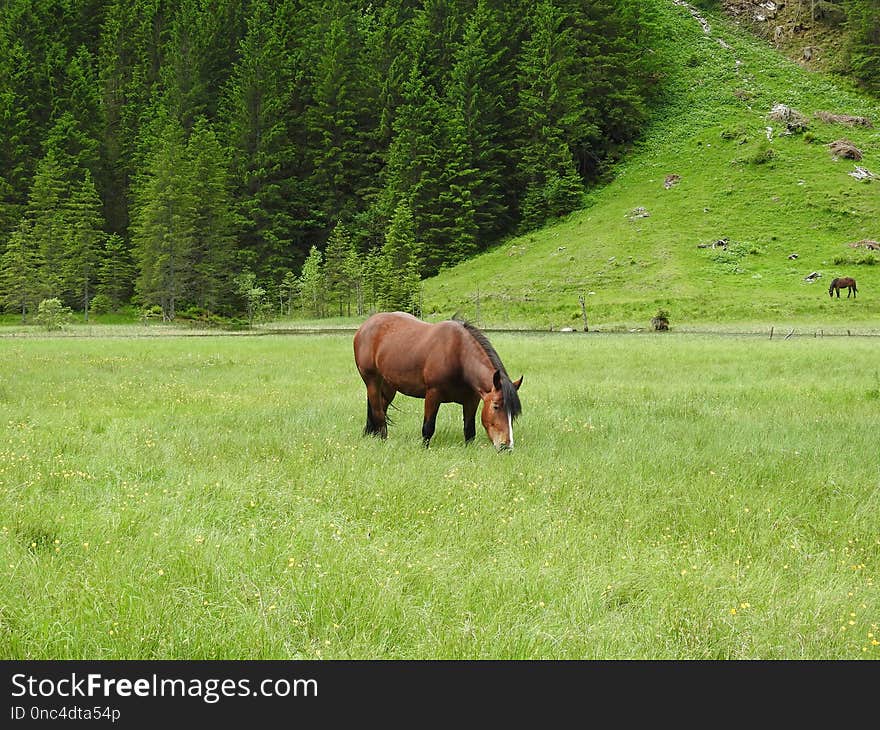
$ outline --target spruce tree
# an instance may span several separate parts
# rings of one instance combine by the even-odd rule
[[[325,290],[324,284],[323,257],[319,249],[313,245],[306,260],[303,264],[299,280],[299,289],[303,308],[316,317],[323,317],[323,306]]]
[[[192,297],[192,259],[195,242],[194,224],[197,205],[186,166],[186,155],[182,129],[176,121],[166,117],[163,134],[157,139],[154,153],[149,160],[145,176],[138,186],[132,226],[132,237],[138,269],[136,284],[137,295],[144,304],[160,305],[165,321],[173,320],[179,303]]]
[[[64,217],[64,204],[70,192],[67,175],[57,161],[54,151],[50,149],[38,164],[29,195],[26,215],[30,224],[29,233],[40,255],[41,267],[41,278],[45,295],[58,296],[64,292],[65,247],[67,223]]]
[[[39,250],[34,244],[34,240],[31,234],[32,225],[26,218],[22,218],[18,226],[9,238],[0,263],[0,295],[5,306],[21,313],[21,321],[24,325],[28,313],[34,310],[42,295],[41,272],[42,263]]]
[[[511,93],[512,75],[505,76],[503,65],[505,49],[505,38],[499,19],[484,0],[479,1],[466,26],[461,44],[455,54],[448,87],[448,96],[452,114],[453,144],[452,152],[456,157],[462,184],[470,194],[475,230],[473,247],[482,247],[495,240],[512,225],[511,213],[506,203],[504,185],[507,152],[502,131],[505,120],[505,105]],[[462,258],[471,255],[474,251],[464,247],[459,253]]]
[[[381,306],[387,278],[386,269],[382,248],[380,247],[369,250],[363,260],[362,268],[364,300],[365,307],[368,312],[376,312]]]
[[[880,0],[844,0],[847,17],[846,25],[848,32],[847,48],[850,67],[856,77],[875,93],[880,91]]]
[[[309,168],[315,193],[319,197],[324,226],[329,221],[350,219],[359,205],[356,192],[360,186],[364,171],[366,152],[361,140],[360,125],[364,120],[360,119],[358,74],[360,70],[359,46],[355,15],[346,0],[335,0],[320,11],[320,21],[310,30],[315,37],[315,48],[309,55],[309,100],[304,117],[309,150]]]
[[[103,133],[102,129],[100,88],[93,55],[86,46],[80,45],[67,67],[65,83],[58,106],[63,112],[56,122],[55,129],[49,134],[59,139],[55,144],[66,147],[65,152],[75,158],[69,164],[79,178],[86,169],[90,172],[97,187],[101,175],[100,140]],[[62,134],[66,139],[61,140]]]
[[[350,235],[343,224],[337,224],[331,234],[324,252],[324,276],[326,297],[331,305],[335,305],[334,309],[338,307],[339,316],[343,316],[347,307],[350,312],[350,307],[353,284],[349,277],[347,262],[353,247]]]
[[[255,267],[267,279],[276,280],[289,268],[304,261],[310,238],[320,229],[321,214],[313,189],[313,181],[303,157],[307,154],[303,124],[305,105],[300,95],[302,41],[295,35],[302,30],[293,0],[281,3],[274,9],[264,0],[255,0],[248,21],[248,31],[241,45],[240,57],[227,89],[223,110],[227,123],[227,139],[232,151],[232,164],[235,198],[241,221],[240,247],[247,252]]]
[[[363,259],[352,242],[346,250],[343,262],[343,267],[344,275],[348,283],[350,293],[354,294],[356,310],[356,315],[361,316],[365,313],[364,294],[365,264]],[[348,302],[348,309],[347,314],[351,317],[351,298],[349,295]]]
[[[0,138],[3,142],[0,146],[0,237],[10,230],[18,220],[27,198],[33,167],[33,160],[40,158],[39,145],[35,139],[34,106],[36,102],[30,80],[33,73],[32,60],[21,38],[15,36],[4,24],[10,20],[0,14]]]
[[[518,67],[519,111],[522,128],[522,152],[519,172],[525,188],[521,212],[521,229],[528,230],[538,226],[551,216],[567,213],[576,208],[582,196],[582,184],[577,172],[565,132],[566,126],[573,126],[582,109],[576,86],[577,77],[574,66],[576,44],[570,28],[566,24],[566,16],[549,0],[540,0],[530,16],[530,36],[524,44]]]
[[[382,251],[384,276],[381,304],[385,310],[399,310],[419,315],[419,291],[420,283],[418,253],[413,216],[411,210],[404,202],[397,206],[388,229]]]
[[[395,137],[389,150],[388,164],[384,172],[386,183],[383,202],[389,222],[399,204],[405,204],[412,215],[415,234],[421,245],[420,257],[421,273],[426,276],[434,274],[444,265],[457,262],[465,255],[473,251],[476,228],[468,183],[470,171],[464,167],[463,153],[456,149],[462,142],[461,134],[457,133],[450,107],[437,98],[430,85],[414,71],[407,83],[404,94],[405,102],[395,118]]]
[[[132,293],[135,268],[131,258],[131,254],[123,238],[117,234],[111,234],[106,236],[98,267],[96,292],[107,296],[114,310],[118,309],[120,305],[129,300]]]
[[[82,307],[85,322],[89,320],[89,304],[95,290],[101,258],[101,246],[103,235],[103,222],[101,214],[101,202],[92,180],[90,172],[86,170],[82,180],[73,187],[65,207],[65,220],[67,227],[64,275],[66,291],[70,291]]]
[[[166,3],[155,0],[111,0],[104,13],[97,52],[97,69],[102,98],[102,113],[104,128],[101,148],[104,165],[104,193],[107,224],[110,232],[125,234],[129,226],[133,203],[131,195],[151,153],[149,146],[142,146],[143,128],[154,115],[152,109],[153,101],[161,85],[161,75],[168,32]]]
[[[232,207],[231,187],[228,174],[228,164],[223,147],[210,124],[202,118],[196,124],[188,142],[186,155],[190,178],[190,191],[194,199],[192,227],[193,235],[190,255],[193,295],[198,306],[214,311],[230,303],[232,288],[231,280],[233,269],[236,222]]]
[[[299,289],[300,285],[298,277],[291,271],[287,271],[279,287],[279,291],[282,302],[282,316],[285,312],[285,303],[287,316],[292,316],[293,310],[293,301],[299,294]]]

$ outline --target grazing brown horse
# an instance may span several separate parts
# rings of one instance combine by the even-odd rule
[[[855,278],[846,277],[832,279],[829,288],[829,296],[833,297],[835,292],[840,299],[840,290],[844,288],[848,290],[847,299],[852,294],[853,298],[855,298],[857,290]]]
[[[513,423],[522,410],[518,392],[522,379],[511,381],[497,353],[481,331],[466,321],[454,319],[431,324],[403,312],[383,312],[372,315],[361,325],[354,337],[355,362],[367,389],[367,416],[365,434],[387,437],[386,409],[398,392],[425,400],[422,433],[423,442],[427,447],[434,433],[437,414],[441,403],[454,402],[462,405],[465,443],[475,438],[475,415],[481,400],[483,404],[481,420],[489,438],[498,450],[512,449],[514,444]]]

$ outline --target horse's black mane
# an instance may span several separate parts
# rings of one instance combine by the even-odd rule
[[[451,319],[462,325],[483,349],[492,364],[501,373],[501,387],[505,409],[512,419],[516,419],[520,414],[522,409],[517,390],[514,386],[497,352],[483,332],[470,322],[459,317],[457,313]]]

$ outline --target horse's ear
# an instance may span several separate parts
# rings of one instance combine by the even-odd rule
[[[518,390],[519,389],[521,385],[523,380],[523,376],[522,376],[517,380],[512,382],[516,390]]]
[[[502,383],[500,370],[496,369],[493,375],[493,385],[494,389],[499,390],[501,389],[501,385]]]

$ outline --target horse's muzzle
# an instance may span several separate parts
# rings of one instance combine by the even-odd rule
[[[513,451],[513,447],[506,443],[502,443],[495,446],[497,453],[508,453]]]

